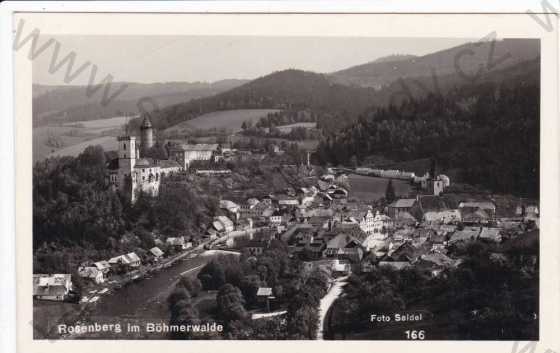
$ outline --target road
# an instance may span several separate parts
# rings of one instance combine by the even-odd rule
[[[325,296],[321,299],[319,309],[319,324],[317,330],[317,340],[323,340],[323,336],[324,330],[325,319],[330,308],[336,299],[342,294],[343,288],[346,285],[348,276],[344,276],[346,277],[341,277],[335,280],[333,284]]]

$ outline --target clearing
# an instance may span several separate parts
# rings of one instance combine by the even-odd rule
[[[193,119],[179,123],[164,130],[165,134],[171,134],[176,133],[183,134],[193,130],[222,129],[232,130],[232,132],[237,132],[241,130],[241,126],[244,121],[250,120],[254,123],[268,114],[281,111],[277,109],[240,109],[236,110],[230,110],[218,111],[201,115]]]

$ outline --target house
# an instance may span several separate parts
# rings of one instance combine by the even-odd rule
[[[133,252],[127,254],[118,256],[110,259],[108,262],[112,265],[120,264],[125,265],[131,267],[138,267],[141,265],[141,261],[137,254]]]
[[[299,205],[300,204],[298,199],[295,194],[295,190],[293,196],[292,195],[284,194],[280,194],[275,197],[275,200],[279,207],[295,207]]]
[[[338,259],[336,259],[332,261],[331,268],[332,273],[336,275],[348,275],[351,271],[351,264],[346,261]]]
[[[446,224],[457,223],[461,221],[461,213],[456,209],[450,209],[444,199],[438,196],[426,195],[418,196],[418,202],[419,208],[422,214],[422,220],[427,223],[433,223]]]
[[[357,209],[346,210],[342,210],[339,214],[339,219],[341,219],[341,222],[345,222],[358,224],[363,231],[368,235],[373,234],[374,230],[373,222],[375,217],[371,209],[370,208],[363,210],[356,208]]]
[[[82,278],[84,278],[92,280],[95,284],[100,284],[105,282],[104,273],[94,266],[80,266],[78,269],[78,275]]]
[[[368,236],[361,228],[358,224],[346,223],[347,224],[341,223],[336,223],[332,229],[332,233],[337,234],[344,234],[349,236],[353,239],[357,241],[362,247],[366,247],[366,241],[368,240]]]
[[[241,218],[258,218],[262,216],[263,212],[268,206],[264,202],[260,202],[257,198],[250,198],[245,202],[240,204],[240,210],[239,210]]]
[[[359,263],[363,256],[363,251],[361,247],[361,241],[348,234],[340,233],[333,238],[327,242],[326,246],[323,252],[323,257],[332,258],[346,259],[354,263]]]
[[[187,170],[193,161],[207,161],[211,160],[213,156],[218,150],[218,144],[169,144],[168,149],[170,158],[178,162],[181,167],[185,170]]]
[[[449,268],[457,266],[460,262],[460,260],[455,260],[450,258],[444,254],[435,252],[421,255],[417,262],[416,261],[415,266],[430,268]]]
[[[156,164],[160,167],[161,175],[162,176],[168,176],[172,174],[177,173],[181,171],[181,166],[177,161],[173,160],[155,160]]]
[[[480,208],[470,207],[464,207],[460,209],[461,215],[462,223],[469,225],[473,225],[488,224],[491,222],[492,218],[488,211]]]
[[[214,222],[212,223],[214,227],[218,232],[229,233],[233,231],[234,229],[234,225],[232,221],[226,216],[218,216],[214,217]]]
[[[283,213],[279,211],[275,211],[271,216],[270,214],[269,220],[270,224],[274,226],[277,226],[283,223],[284,215]]]
[[[379,267],[387,267],[392,269],[398,271],[410,268],[413,266],[407,261],[380,261],[378,264]]]
[[[104,260],[93,263],[95,264],[94,265],[94,266],[105,275],[107,275],[111,268],[111,266],[108,261]]]
[[[525,215],[529,215],[533,214],[537,216],[539,215],[539,209],[537,205],[530,205],[525,208]]]
[[[395,201],[388,206],[388,215],[393,219],[409,218],[410,217],[414,218],[411,213],[417,201],[416,199],[400,199]]]
[[[259,287],[257,291],[257,297],[267,297],[272,296],[272,288],[268,287]]]
[[[71,295],[73,287],[70,274],[55,274],[51,275],[47,274],[33,274],[33,297],[37,299],[57,301],[64,301]]]
[[[477,239],[480,232],[480,228],[478,227],[466,227],[462,230],[459,230],[452,234],[449,240],[449,244],[451,244],[464,241],[470,241],[475,240]]]
[[[257,298],[258,301],[266,304],[266,309],[269,313],[270,309],[270,300],[275,299],[273,295],[272,288],[270,287],[259,287],[256,294]]]
[[[423,221],[429,223],[433,223],[450,224],[457,223],[461,221],[461,214],[458,209],[449,209],[451,210],[433,211],[429,211],[424,213],[423,217]]]
[[[411,240],[413,236],[415,229],[410,227],[406,227],[398,229],[393,233],[392,238],[395,241],[400,241],[398,242],[404,241]]]
[[[191,244],[186,242],[185,241],[184,237],[180,236],[182,237],[170,237],[166,239],[166,243],[167,245],[172,247],[179,251],[188,249],[189,248]]]
[[[377,211],[372,221],[373,234],[375,239],[386,239],[390,230],[392,229],[394,225],[392,219],[386,215],[381,214]]]
[[[155,261],[159,261],[164,256],[164,252],[158,247],[154,247],[149,250],[150,252],[153,256],[155,260]]]
[[[525,208],[524,220],[527,221],[532,221],[535,223],[538,228],[539,224],[539,210],[537,206],[535,205],[530,205]]]
[[[496,213],[496,207],[494,203],[489,201],[467,201],[465,202],[460,202],[459,205],[459,211],[460,209],[462,213],[464,208],[465,209],[471,208],[477,210],[482,210],[492,221],[495,217]]]
[[[229,212],[229,213],[236,214],[240,212],[240,206],[234,202],[229,200],[220,200],[219,203],[219,208],[223,209]]]
[[[394,261],[405,261],[413,263],[424,253],[429,250],[422,246],[416,247],[410,242],[403,242],[405,243],[396,244],[392,247],[391,247],[387,257]]]
[[[252,218],[247,218],[240,220],[238,223],[238,230],[244,231],[248,231],[252,229],[253,229],[253,222]]]
[[[299,198],[301,205],[308,205],[312,203],[313,202],[318,191],[314,186],[313,186],[309,188],[303,187],[296,189],[296,193]]]
[[[430,237],[428,241],[432,244],[432,248],[431,251],[440,252],[445,252],[446,245],[447,243],[447,239],[446,235],[438,232]]]
[[[478,238],[482,240],[486,240],[500,243],[502,240],[501,230],[499,228],[495,228],[483,227],[480,233]]]

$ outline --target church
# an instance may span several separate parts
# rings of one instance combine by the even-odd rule
[[[154,133],[152,125],[148,117],[143,120],[141,127],[140,141],[137,141],[136,136],[126,135],[117,137],[118,145],[118,157],[109,162],[108,168],[109,172],[108,179],[110,187],[114,190],[126,194],[130,194],[131,202],[135,201],[139,192],[141,191],[151,196],[157,196],[159,192],[162,177],[181,170],[181,166],[177,161],[166,159],[166,160],[143,157],[142,156],[154,146]]]

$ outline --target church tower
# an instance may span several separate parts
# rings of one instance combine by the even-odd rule
[[[153,128],[151,123],[148,117],[146,116],[140,128],[141,132],[141,146],[142,154],[143,154],[151,148],[153,147],[154,143],[153,132]]]

